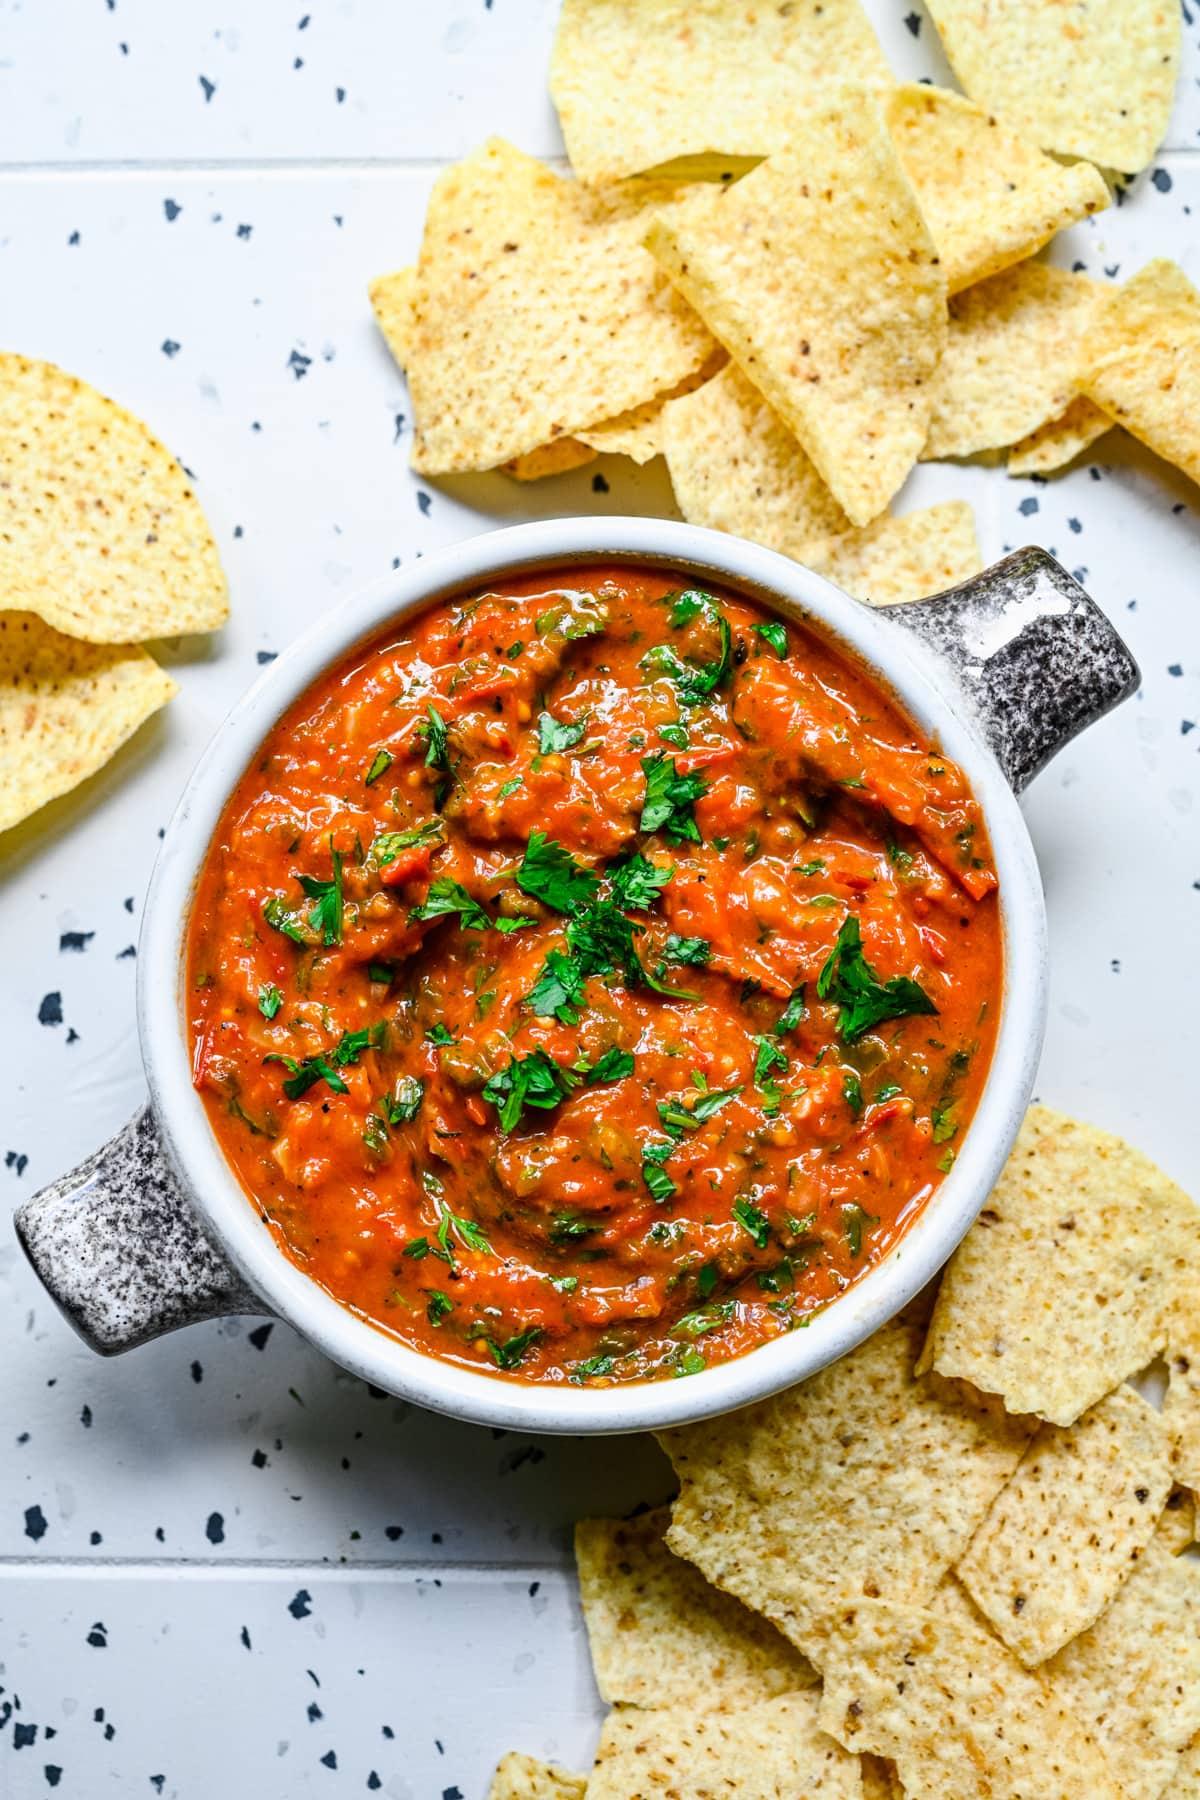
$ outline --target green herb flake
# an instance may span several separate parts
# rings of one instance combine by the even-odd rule
[[[448,877],[438,877],[432,882],[425,901],[408,913],[411,921],[427,921],[445,916],[457,915],[462,928],[468,930],[494,929],[506,934],[532,926],[536,921],[528,915],[492,918],[479,902],[458,882]]]
[[[685,749],[689,748],[690,738],[687,727],[680,721],[659,726],[658,731],[659,737],[674,747],[680,749]]]
[[[737,1303],[730,1299],[720,1302],[714,1302],[694,1310],[680,1318],[669,1334],[672,1338],[694,1340],[722,1327],[734,1317]]]
[[[944,1173],[948,1173],[952,1167],[956,1159],[956,1153],[952,1147],[948,1147],[936,1165],[939,1170]]]
[[[766,1035],[754,1036],[753,1041],[756,1047],[753,1075],[754,1082],[760,1086],[773,1069],[785,1070],[787,1066],[787,1055],[779,1044]]]
[[[391,1095],[384,1098],[382,1105],[387,1120],[392,1125],[410,1122],[416,1117],[424,1099],[425,1085],[422,1079],[412,1076],[403,1076],[397,1079]]]
[[[578,1385],[592,1378],[608,1377],[613,1374],[615,1366],[613,1357],[609,1354],[601,1352],[575,1365],[568,1378],[571,1382]]]
[[[500,1129],[506,1135],[515,1129],[527,1108],[549,1110],[560,1104],[579,1085],[579,1075],[555,1062],[539,1047],[526,1056],[511,1056],[507,1066],[493,1074],[482,1090],[482,1098],[497,1109]]]
[[[365,785],[371,786],[383,775],[392,764],[394,760],[393,754],[385,748],[380,748],[376,753],[365,776]]]
[[[329,880],[321,880],[304,874],[297,877],[305,895],[317,902],[308,915],[309,923],[327,947],[342,943],[343,911],[342,854],[332,849],[332,839],[330,843],[333,873]]]
[[[263,918],[269,926],[294,942],[303,946],[311,946],[316,940],[316,935],[299,911],[289,906],[282,896],[277,895],[269,898],[262,907]]]
[[[754,631],[769,644],[781,661],[788,657],[788,639],[785,625],[781,621],[774,620],[768,623],[754,625]]]
[[[610,866],[607,872],[617,905],[626,910],[637,911],[649,910],[659,898],[662,890],[671,880],[674,874],[674,865],[657,865],[635,851],[621,861]]]
[[[699,967],[705,967],[712,957],[712,944],[702,937],[684,937],[672,932],[668,936],[663,953],[663,960],[668,963]]]
[[[432,704],[427,704],[427,721],[423,721],[417,726],[418,734],[426,741],[427,751],[424,761],[425,767],[451,773],[451,767],[449,758],[448,729],[444,720]]]
[[[720,1272],[716,1263],[709,1262],[700,1269],[696,1282],[697,1291],[702,1299],[707,1300],[711,1295],[717,1286]]]
[[[507,1372],[517,1367],[531,1348],[543,1335],[543,1328],[534,1326],[510,1338],[505,1343],[498,1343],[492,1338],[486,1339],[487,1347],[497,1367]]]
[[[427,1237],[421,1236],[409,1241],[405,1246],[402,1252],[403,1256],[416,1260],[422,1260],[430,1253],[430,1246]]]
[[[860,926],[856,916],[851,915],[842,923],[834,948],[819,973],[817,988],[819,999],[836,1001],[840,1008],[837,1030],[845,1042],[854,1043],[883,1021],[915,1014],[937,1015],[937,1006],[915,980],[901,975],[881,984],[862,951]]]
[[[766,1215],[748,1199],[740,1198],[735,1201],[732,1210],[732,1216],[747,1231],[758,1249],[765,1250],[769,1242],[770,1226]]]
[[[428,1291],[427,1316],[431,1325],[438,1326],[454,1309],[454,1304],[446,1293],[439,1289],[432,1289]]]
[[[851,1258],[857,1259],[862,1253],[864,1230],[879,1222],[878,1218],[867,1214],[862,1207],[856,1204],[842,1206],[842,1217],[843,1231]]]
[[[436,1046],[444,1046],[452,1044],[457,1041],[444,1022],[438,1021],[426,1032],[426,1041],[430,1044]]]
[[[258,996],[258,1009],[264,1019],[271,1021],[276,1017],[283,1003],[283,995],[275,984],[267,984],[260,988]]]
[[[508,779],[503,783],[498,792],[498,799],[502,801],[509,797],[523,786],[524,780],[523,776],[518,775]]]
[[[678,774],[674,758],[667,758],[660,751],[640,760],[646,780],[646,794],[638,829],[644,833],[662,832],[672,842],[691,841],[699,844],[702,840],[694,816],[694,803],[708,791],[708,785],[700,773]]]
[[[583,867],[562,846],[538,830],[531,834],[516,876],[517,884],[522,890],[555,910],[569,914],[581,911],[591,905],[599,891],[599,879],[593,872]]]
[[[953,1115],[957,1103],[953,1100],[936,1103],[931,1110],[931,1118],[933,1141],[940,1144],[955,1138],[958,1128],[958,1122]]]
[[[599,1060],[584,1073],[587,1086],[613,1082],[627,1078],[634,1073],[635,1060],[631,1052],[613,1046],[601,1056]]]
[[[842,1089],[843,1097],[855,1118],[860,1117],[864,1107],[864,1098],[860,1078],[854,1070],[847,1070],[843,1076]]]
[[[330,1091],[343,1094],[349,1091],[347,1085],[329,1059],[320,1054],[300,1059],[296,1059],[280,1053],[270,1053],[263,1058],[263,1062],[280,1062],[289,1070],[289,1078],[283,1083],[283,1091],[288,1099],[299,1099],[320,1080],[324,1080]]]
[[[538,716],[537,733],[539,752],[544,755],[564,752],[579,743],[584,736],[586,721],[568,723],[557,720],[551,713],[544,711]]]
[[[806,1005],[805,1000],[806,984],[801,984],[792,991],[783,1012],[774,1027],[775,1035],[780,1036],[795,1030],[806,1016]]]

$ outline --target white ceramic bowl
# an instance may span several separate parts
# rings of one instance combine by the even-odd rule
[[[138,1015],[152,1108],[84,1165],[20,1209],[21,1239],[52,1294],[93,1346],[107,1354],[215,1312],[275,1313],[361,1378],[420,1405],[493,1426],[546,1432],[609,1433],[672,1425],[738,1407],[803,1379],[851,1349],[901,1308],[939,1270],[980,1210],[1012,1144],[1033,1086],[1043,1032],[1047,985],[1045,919],[1039,872],[1013,789],[1073,732],[1128,691],[1137,669],[1099,611],[1044,552],[1024,552],[944,598],[903,609],[871,610],[790,559],[726,535],[658,519],[591,518],[525,525],[479,537],[395,572],[324,618],[270,666],[219,729],[199,762],[164,838],[146,905],[139,952]],[[612,559],[665,567],[683,579],[723,583],[815,628],[862,664],[965,772],[984,811],[998,869],[1004,948],[1004,991],[994,1055],[984,1093],[951,1172],[895,1249],[810,1324],[731,1361],[689,1377],[606,1389],[535,1384],[450,1364],[412,1349],[349,1312],[287,1259],[226,1163],[192,1083],[181,993],[186,929],[196,879],[228,795],[277,719],[322,673],[362,640],[439,600],[479,589],[521,571]]]

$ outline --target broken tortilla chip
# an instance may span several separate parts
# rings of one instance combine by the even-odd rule
[[[1147,1548],[1137,1566],[1093,1628],[1067,1646],[1041,1670],[1054,1697],[1097,1738],[1127,1800],[1155,1800],[1168,1788],[1182,1752],[1200,1729],[1200,1562],[1154,1541]]]
[[[1120,288],[1106,293],[1106,305],[1095,318],[1088,341],[1081,385],[1088,398],[1165,460],[1182,469],[1193,481],[1200,482],[1200,425],[1195,399],[1200,390],[1200,294],[1174,262],[1159,258]]]
[[[1054,473],[1067,465],[1113,427],[1113,419],[1084,395],[1078,395],[1059,417],[1049,421],[1014,445],[1007,458],[1007,473],[1012,476]]]
[[[515,458],[503,465],[504,471],[520,481],[535,481],[570,472],[595,460],[597,451],[575,438],[560,438],[551,443],[538,447]]]
[[[712,1800],[720,1794],[745,1800],[862,1800],[860,1763],[820,1729],[816,1694],[802,1692],[733,1712],[713,1713],[697,1693],[692,1707],[646,1712],[635,1709],[617,1708],[605,1720],[588,1789],[589,1800]]]
[[[1105,1397],[1067,1429],[1043,1425],[956,1567],[957,1578],[1006,1644],[1028,1668],[1037,1666],[1095,1623],[1152,1539],[1171,1487],[1168,1429],[1157,1411],[1128,1386]]]
[[[121,644],[216,629],[228,615],[227,585],[208,523],[178,461],[140,420],[84,382],[52,364],[0,352],[0,606],[36,612],[54,629],[92,643]]]
[[[958,0],[930,0],[928,8],[955,74],[972,100],[1002,116],[1011,127],[1045,150],[1085,157],[1102,166],[1130,174],[1146,166],[1166,133],[1179,65],[1181,31],[1179,7],[1171,0],[1107,0],[1099,7],[1086,0]]]
[[[932,415],[922,460],[964,456],[1013,444],[1062,414],[1077,392],[1081,346],[1092,321],[1103,303],[1104,288],[1086,277],[1032,261],[1002,272],[960,294],[951,302],[949,333],[943,356],[932,385]]]
[[[37,613],[0,610],[0,830],[7,829],[70,790],[101,768],[138,727],[177,691],[175,682],[141,648],[94,645],[52,630]]]
[[[396,362],[403,371],[407,369],[417,334],[416,294],[417,290],[417,268],[412,264],[394,273],[373,279],[368,285],[368,294],[379,327]]]
[[[706,172],[764,156],[788,145],[798,121],[852,73],[854,83],[882,91],[891,86],[890,70],[859,0],[797,0],[794,4],[757,7],[740,0],[564,0],[550,64],[550,85],[573,170],[585,182],[609,181],[687,159]]]
[[[770,1623],[710,1585],[692,1564],[673,1554],[663,1541],[669,1512],[665,1508],[628,1521],[598,1519],[577,1522],[575,1544],[583,1609],[598,1687],[606,1702],[652,1708],[690,1705],[701,1692],[710,1708],[727,1711],[809,1686],[817,1679],[811,1666]]]
[[[1149,1365],[1165,1346],[1173,1297],[1196,1262],[1200,1243],[1200,1209],[1141,1153],[1107,1133],[1037,1105],[1026,1114],[1016,1145],[983,1211],[946,1267],[920,1364],[1002,1396],[1007,1409],[1067,1426],[1122,1382]]]
[[[582,1800],[587,1788],[587,1777],[567,1771],[514,1750],[506,1754],[497,1765],[489,1791],[488,1800]]]
[[[1030,1800],[1053,1794],[1056,1800],[1123,1800],[1100,1749],[1076,1721],[1070,1708],[1033,1673],[1023,1670],[1002,1644],[984,1631],[917,1608],[863,1600],[836,1622],[827,1648],[820,1722],[844,1746],[894,1758],[903,1790],[944,1800]]]
[[[954,585],[982,568],[971,508],[964,501],[949,502],[899,517],[883,516],[861,530],[854,529],[794,437],[736,365],[732,364],[690,396],[669,402],[663,413],[663,445],[680,510],[689,522],[723,530],[775,549],[813,568],[857,598],[876,604],[916,599]]]
[[[952,294],[1034,254],[1061,228],[1109,206],[1110,194],[1100,173],[1088,163],[1065,165],[1048,156],[992,114],[955,92],[918,83],[901,86],[886,102],[887,127],[940,256],[948,290]]]
[[[875,105],[860,102],[812,111],[796,122],[787,151],[773,157],[732,188],[696,197],[652,218],[645,241],[682,292],[798,440],[853,525],[864,526],[880,514],[912,468],[927,435],[933,378],[946,336],[945,285],[929,235]]]
[[[911,1313],[892,1321],[857,1349],[799,1387],[735,1414],[661,1434],[681,1484],[667,1540],[672,1549],[694,1562],[712,1582],[770,1618],[819,1667],[830,1614],[865,1593],[885,1592],[909,1603],[928,1602],[944,1573],[957,1561],[1023,1452],[1029,1429],[963,1387],[913,1378],[912,1367],[924,1327]]]
[[[412,340],[401,335],[415,420],[413,466],[429,475],[495,467],[658,397],[704,365],[715,349],[711,338],[641,246],[644,205],[672,210],[672,191],[651,183],[645,190],[593,193],[495,138],[439,178],[431,198],[418,265]]]
[[[1196,1540],[1194,1495],[1189,1490],[1176,1485],[1169,1496],[1157,1529],[1157,1541],[1172,1554],[1179,1554]]]
[[[1195,1292],[1179,1295],[1169,1323],[1167,1352],[1168,1386],[1163,1405],[1163,1419],[1171,1435],[1173,1468],[1176,1480],[1193,1491],[1200,1490],[1200,1313]]]

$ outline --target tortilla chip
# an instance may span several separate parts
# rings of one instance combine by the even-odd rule
[[[964,502],[950,502],[898,518],[885,515],[862,530],[855,530],[790,432],[737,366],[731,363],[714,379],[686,398],[669,402],[663,413],[664,448],[679,507],[685,519],[764,544],[813,568],[857,598],[879,604],[920,598],[967,578],[982,567],[971,508]]]
[[[1090,399],[1165,460],[1178,466],[1194,481],[1200,482],[1200,422],[1195,399],[1200,390],[1200,294],[1176,265],[1161,258],[1149,264],[1121,288],[1107,296],[1107,305],[1093,323],[1081,385]]]
[[[569,472],[596,460],[596,451],[576,438],[561,438],[553,442],[536,448],[513,459],[504,465],[504,471],[520,481],[534,481]]]
[[[70,790],[104,765],[139,726],[177,691],[176,684],[141,648],[92,645],[52,630],[36,613],[0,610],[0,830],[5,830]]]
[[[939,253],[949,292],[954,293],[1034,254],[1059,230],[1110,205],[1110,193],[1100,173],[1088,163],[1063,165],[1017,134],[1005,123],[955,92],[919,84],[901,86],[888,101],[886,116],[889,132]]]
[[[1163,1405],[1163,1416],[1171,1437],[1173,1470],[1177,1481],[1193,1491],[1200,1490],[1200,1314],[1195,1293],[1182,1295],[1169,1321],[1167,1354],[1168,1386]]]
[[[495,138],[439,178],[429,204],[414,296],[415,330],[410,339],[399,329],[415,416],[414,467],[427,474],[489,469],[651,400],[703,366],[714,350],[713,341],[640,245],[646,205],[671,210],[673,191],[649,184],[645,191],[590,192]],[[378,315],[384,303],[378,282],[373,291]]]
[[[891,73],[859,0],[804,0],[789,5],[751,6],[744,0],[564,0],[550,65],[550,85],[574,173],[585,182],[609,181],[687,159],[714,173],[787,147],[797,121],[847,79],[882,91],[891,85]]]
[[[1178,1761],[1170,1787],[1166,1791],[1165,1800],[1200,1800],[1200,1739],[1197,1739],[1183,1752]]]
[[[1087,158],[1103,167],[1132,173],[1146,166],[1166,133],[1179,64],[1180,12],[1175,0],[1106,0],[1098,6],[1086,0],[929,0],[928,8],[955,73],[968,94],[1042,149]]]
[[[606,1717],[587,1791],[589,1800],[713,1800],[719,1795],[759,1800],[862,1800],[862,1782],[858,1758],[847,1753],[818,1727],[816,1694],[794,1694],[731,1713],[712,1713],[699,1691],[691,1708],[647,1712],[618,1708]]]
[[[1128,1800],[1157,1800],[1177,1770],[1180,1754],[1200,1728],[1200,1562],[1188,1556],[1174,1556],[1167,1547],[1153,1541],[1107,1610],[1092,1629],[1066,1647],[1043,1671],[1053,1695],[1097,1738]]]
[[[582,1800],[587,1788],[587,1778],[567,1771],[514,1750],[506,1754],[496,1768],[489,1792],[489,1800]]]
[[[890,1761],[868,1754],[861,1757],[863,1800],[905,1800],[904,1792],[894,1765]]]
[[[1157,1541],[1172,1554],[1179,1554],[1196,1540],[1195,1502],[1192,1493],[1183,1487],[1175,1486],[1169,1496],[1157,1530]]]
[[[1061,415],[1043,425],[1013,446],[1007,458],[1007,472],[1011,476],[1054,473],[1067,465],[1114,426],[1113,419],[1084,395],[1078,395]]]
[[[1012,1154],[982,1214],[946,1267],[919,1367],[967,1380],[985,1392],[1000,1394],[1007,1409],[1066,1426],[1157,1356],[1166,1344],[1173,1293],[1198,1256],[1200,1213],[1190,1198],[1140,1153],[1114,1136],[1037,1105],[1028,1112]]]
[[[861,101],[810,112],[796,121],[788,146],[732,188],[697,197],[652,220],[645,241],[679,288],[799,441],[852,523],[864,526],[879,514],[910,471],[927,434],[932,379],[946,338],[945,285],[929,235],[875,105]]]
[[[956,1562],[1023,1453],[1028,1428],[957,1385],[913,1379],[912,1367],[924,1326],[909,1313],[889,1323],[860,1347],[804,1384],[739,1413],[661,1434],[682,1485],[667,1540],[672,1549],[694,1561],[711,1581],[764,1614],[819,1666],[829,1614],[869,1592],[913,1604],[928,1602],[944,1573]]]
[[[1124,1386],[1105,1398],[1067,1429],[1043,1425],[957,1566],[958,1579],[1003,1640],[1027,1667],[1036,1667],[1095,1623],[1150,1542],[1171,1487],[1168,1431],[1157,1411],[1130,1388]]]
[[[999,1641],[984,1632],[919,1609],[863,1600],[839,1621],[828,1645],[820,1722],[844,1746],[893,1757],[904,1791],[945,1800],[1086,1800],[1123,1800],[1100,1751],[1077,1723],[1069,1707],[1034,1674],[1023,1669]]]
[[[84,382],[52,364],[0,352],[0,605],[36,612],[57,630],[92,643],[121,644],[218,628],[228,615],[227,585],[208,523],[179,463],[140,420]]]
[[[1077,392],[1081,345],[1104,296],[1101,286],[1086,277],[1030,261],[1003,272],[957,296],[951,303],[949,334],[945,351],[932,385],[932,415],[922,460],[961,456],[1016,443],[1047,422],[1059,418]]]
[[[368,293],[376,319],[394,359],[402,370],[406,370],[417,338],[416,298],[418,273],[413,264],[392,274],[376,278],[369,283]]]
[[[627,1522],[601,1519],[579,1521],[574,1535],[582,1601],[598,1688],[605,1701],[649,1708],[693,1705],[698,1694],[706,1695],[708,1707],[725,1712],[813,1684],[815,1671],[768,1622],[708,1584],[696,1568],[668,1550],[663,1540],[670,1513],[664,1508]]]

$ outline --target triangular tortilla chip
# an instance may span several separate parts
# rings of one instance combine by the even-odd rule
[[[1144,1155],[1109,1134],[1037,1105],[1027,1113],[1017,1143],[982,1213],[946,1267],[920,1364],[1002,1396],[1006,1408],[1066,1427],[1120,1383],[1145,1368],[1165,1347],[1174,1297],[1200,1260],[1200,1209]]]
[[[997,1639],[966,1623],[913,1607],[866,1599],[837,1621],[828,1646],[820,1722],[845,1747],[893,1757],[905,1792],[947,1800],[1124,1800],[1102,1752],[1059,1696],[1046,1688],[1037,1674],[1024,1670]]]
[[[1036,474],[1049,474],[1062,469],[1113,427],[1114,420],[1085,396],[1079,395],[1071,402],[1060,416],[1046,423],[1014,445],[1007,458],[1007,473],[1013,477]]]
[[[379,326],[396,362],[403,371],[407,369],[417,334],[416,298],[418,277],[416,265],[409,265],[389,275],[375,278],[369,283],[368,294]]]
[[[787,151],[771,158],[731,189],[696,197],[652,221],[646,241],[680,289],[799,441],[853,524],[865,525],[881,513],[916,461],[929,426],[931,382],[946,335],[945,287],[931,240],[875,105],[863,101],[811,111],[797,121]]]
[[[1200,294],[1175,263],[1161,258],[1149,264],[1121,288],[1106,294],[1106,305],[1095,318],[1088,342],[1081,385],[1089,398],[1155,452],[1200,483],[1200,299]]]
[[[8,828],[95,773],[156,709],[176,693],[176,684],[141,648],[92,645],[54,631],[35,613],[0,610],[0,831]]]
[[[498,139],[441,175],[430,200],[413,299],[414,330],[399,329],[415,418],[413,466],[427,475],[492,468],[651,400],[702,367],[714,350],[713,341],[640,245],[643,205],[670,206],[671,194],[664,188],[598,193],[571,182]],[[377,282],[373,295],[377,313],[386,310]]]
[[[967,455],[1016,443],[1050,420],[1058,419],[1077,392],[1082,343],[1105,294],[1101,285],[1085,277],[1032,261],[1001,272],[955,297],[951,304],[948,342],[932,386],[933,411],[922,460]]]
[[[817,1679],[812,1667],[769,1622],[709,1584],[694,1565],[669,1551],[663,1539],[670,1513],[665,1508],[628,1521],[598,1519],[578,1522],[575,1540],[582,1603],[598,1688],[607,1702],[653,1708],[690,1705],[701,1692],[713,1710],[731,1710],[811,1685]]]
[[[819,1728],[817,1695],[803,1692],[732,1712],[715,1713],[707,1707],[707,1696],[698,1690],[691,1707],[647,1712],[631,1708],[616,1708],[605,1721],[587,1791],[590,1800],[717,1800],[717,1796],[756,1800],[862,1800],[860,1764]]]
[[[667,1540],[673,1551],[694,1561],[712,1582],[769,1617],[819,1668],[830,1615],[865,1594],[883,1593],[908,1603],[926,1603],[963,1551],[1023,1452],[1029,1429],[965,1388],[913,1378],[912,1368],[924,1328],[911,1312],[891,1322],[853,1352],[798,1387],[727,1417],[661,1434],[681,1484]]]
[[[957,78],[974,101],[1004,117],[1013,128],[1045,150],[1087,158],[1100,166],[1131,173],[1146,166],[1166,133],[1178,70],[1181,34],[1179,6],[1172,0],[1025,0],[928,0],[928,7]]]
[[[550,65],[550,85],[574,172],[584,182],[614,180],[686,158],[717,169],[784,148],[798,119],[847,79],[882,90],[890,85],[891,73],[859,0],[803,0],[800,4],[753,6],[742,0],[564,0]]]
[[[227,585],[208,523],[179,463],[140,420],[84,382],[52,364],[0,352],[0,606],[36,611],[54,629],[93,643],[120,644],[216,629],[228,615]]]
[[[503,1757],[495,1770],[489,1792],[488,1800],[582,1800],[587,1788],[587,1777],[572,1773],[514,1750]]]
[[[900,87],[887,103],[887,127],[939,253],[949,292],[953,294],[1035,253],[1059,230],[1110,205],[1110,195],[1102,176],[1087,162],[1066,167],[1017,134],[1002,121],[957,93],[917,83]]]
[[[982,566],[971,509],[965,502],[949,502],[897,518],[885,515],[861,530],[854,529],[794,437],[736,365],[732,364],[690,396],[669,402],[663,413],[664,448],[679,507],[687,521],[726,531],[776,549],[823,574],[857,598],[878,604],[909,600],[942,590],[978,571]]]
[[[957,1577],[1004,1642],[1028,1668],[1040,1664],[1096,1622],[1153,1537],[1171,1487],[1169,1436],[1160,1414],[1132,1389],[1123,1386],[1091,1408],[1070,1428],[1043,1426],[957,1565]]]

